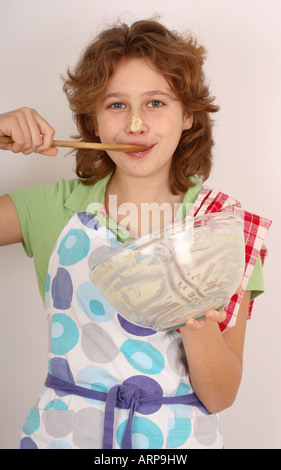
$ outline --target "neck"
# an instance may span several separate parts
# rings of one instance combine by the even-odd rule
[[[164,180],[149,178],[133,177],[129,175],[124,176],[114,173],[107,185],[105,201],[109,217],[128,230],[133,238],[152,231],[161,229],[164,226],[173,222],[178,208],[183,199],[184,194],[179,194],[175,195],[171,192],[168,179]]]
[[[173,199],[179,195],[174,196],[170,190],[168,178],[138,177],[120,174],[115,172],[109,182],[108,182],[106,191],[107,195],[115,195],[119,198],[119,203],[130,202],[138,205],[144,202],[150,203],[155,202],[160,203]]]

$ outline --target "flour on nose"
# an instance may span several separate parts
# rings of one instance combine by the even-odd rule
[[[133,115],[131,121],[131,129],[130,127],[131,132],[134,132],[139,131],[142,124],[142,122],[141,118],[137,115]]]

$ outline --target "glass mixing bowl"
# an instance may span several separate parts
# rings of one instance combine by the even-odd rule
[[[114,249],[106,258],[99,261],[90,271],[90,279],[122,317],[133,323],[159,331],[171,330],[184,326],[188,318],[202,319],[208,309],[222,309],[227,305],[241,282],[244,272],[245,263],[243,221],[241,217],[233,213],[222,212],[187,218],[158,231],[125,243]]]

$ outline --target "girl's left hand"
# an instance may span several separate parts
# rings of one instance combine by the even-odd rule
[[[196,320],[193,318],[188,319],[186,323],[186,326],[194,330],[197,330],[203,327],[207,321],[208,320],[218,323],[224,321],[226,317],[226,313],[224,309],[219,311],[215,310],[210,310],[205,313],[205,318],[201,320]]]
[[[196,320],[193,318],[188,319],[186,323],[186,326],[194,330],[196,330],[200,329],[206,324],[207,320],[213,321],[214,322],[219,323],[225,320],[226,318],[226,313],[224,309],[219,311],[215,310],[210,310],[205,312],[205,318],[201,320]],[[235,294],[239,294],[242,290],[242,286],[238,286],[240,287],[236,290]]]

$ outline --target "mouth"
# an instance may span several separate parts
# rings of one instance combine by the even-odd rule
[[[137,159],[141,159],[143,158],[150,153],[153,148],[156,144],[150,145],[142,143],[134,143],[134,145],[143,145],[148,148],[147,149],[143,151],[135,152],[125,152],[126,154],[133,158]]]

